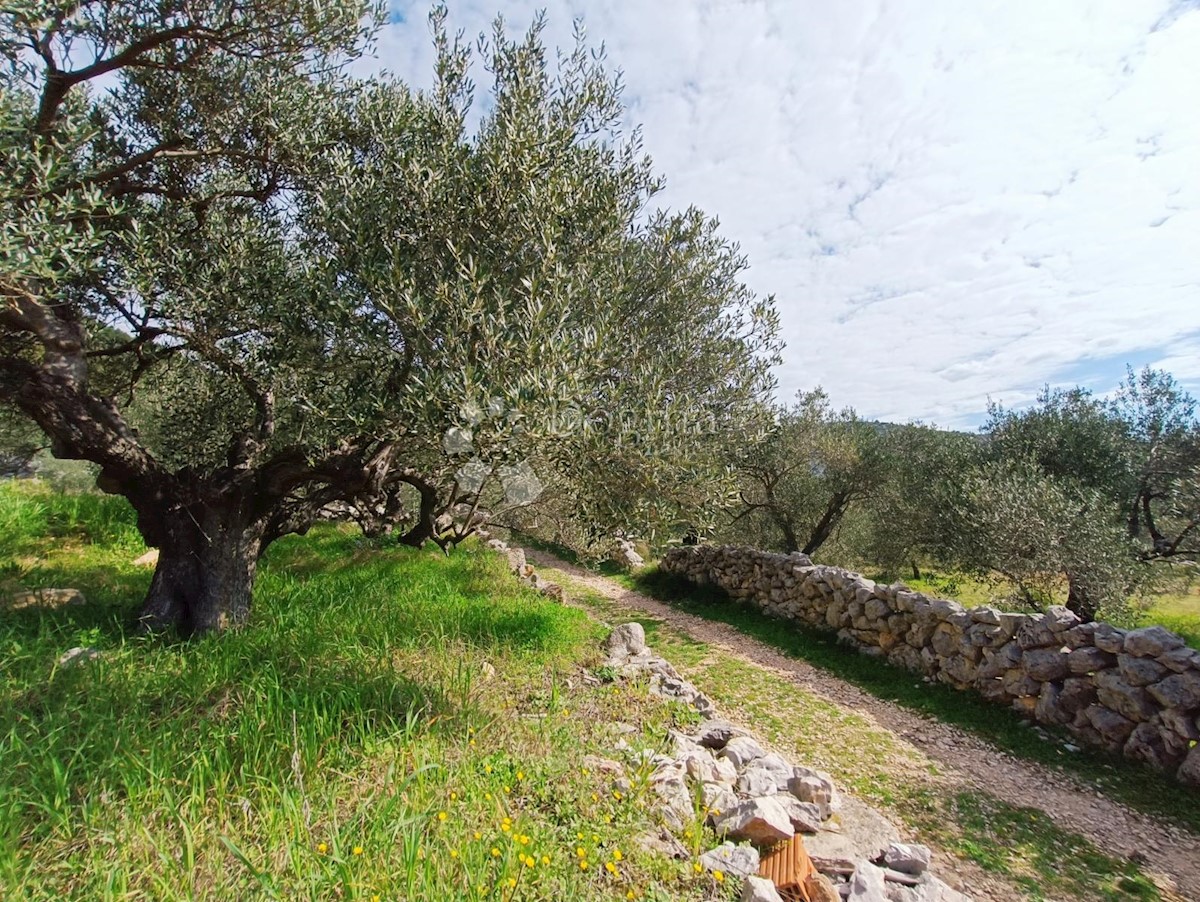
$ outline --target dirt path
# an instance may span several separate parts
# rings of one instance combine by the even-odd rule
[[[525,549],[528,560],[537,567],[553,567],[619,606],[654,616],[696,640],[719,647],[730,654],[776,672],[826,700],[861,715],[937,762],[953,788],[983,791],[1009,804],[1043,810],[1059,827],[1085,837],[1106,854],[1120,858],[1136,856],[1145,871],[1164,889],[1182,894],[1174,897],[1200,901],[1200,838],[1183,829],[1131,809],[1062,772],[1009,755],[979,737],[878,698],[826,672],[789,656],[724,624],[706,620],[630,590],[609,579],[539,551]]]

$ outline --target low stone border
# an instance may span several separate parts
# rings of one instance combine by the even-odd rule
[[[760,852],[800,834],[818,873],[806,887],[813,902],[971,902],[929,871],[932,854],[927,846],[903,843],[896,828],[877,812],[852,797],[841,796],[829,774],[792,763],[766,749],[746,730],[719,717],[712,701],[646,645],[644,630],[638,622],[616,626],[605,641],[606,666],[622,679],[647,678],[650,693],[689,704],[706,719],[691,732],[671,730],[672,755],[638,752],[621,739],[612,751],[628,761],[587,755],[583,766],[611,777],[613,792],[631,792],[630,768],[652,767],[648,780],[664,829],[636,838],[640,845],[656,853],[686,860],[688,851],[673,834],[702,819],[722,841],[699,857],[702,868],[743,879],[742,902],[783,902],[772,881],[759,876]],[[525,559],[524,551],[488,537],[487,547],[506,556],[510,571],[533,588],[560,601],[565,599],[562,588],[539,577]]]

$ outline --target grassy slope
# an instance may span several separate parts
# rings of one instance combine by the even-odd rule
[[[1042,811],[1014,808],[989,794],[948,790],[938,782],[938,765],[896,740],[893,735],[787,681],[706,644],[691,639],[651,618],[642,620],[649,640],[715,701],[724,714],[748,724],[780,750],[797,760],[830,771],[842,786],[907,823],[918,838],[974,863],[1019,887],[1028,899],[1072,898],[1085,900],[1158,899],[1159,891],[1134,863],[1107,857],[1085,839],[1053,824]],[[883,697],[906,703],[922,699],[920,710],[971,727],[994,721],[1009,721],[1017,748],[1050,746],[1004,711],[987,705],[958,707],[967,697],[950,689],[897,678],[897,671],[837,646],[821,635],[785,635],[776,624],[742,609],[656,578],[651,570],[644,579],[628,581],[695,614],[726,622],[797,657],[811,661]],[[555,574],[575,596],[606,617],[621,617],[611,603],[563,575]],[[1112,761],[1127,779],[1135,770]],[[1163,781],[1151,774],[1151,784]]]
[[[56,899],[329,898],[352,899],[732,899],[733,887],[638,849],[630,837],[651,827],[643,779],[619,799],[605,779],[580,765],[585,753],[612,754],[615,720],[633,726],[624,737],[636,747],[663,748],[668,726],[690,713],[648,698],[642,685],[594,685],[581,677],[594,665],[601,629],[578,611],[561,607],[516,586],[495,556],[468,550],[451,556],[374,548],[346,532],[330,529],[278,543],[263,562],[252,625],[241,633],[184,644],[132,636],[124,627],[150,573],[129,563],[141,550],[126,507],[112,498],[67,499],[0,483],[0,575],[9,586],[76,586],[88,594],[89,606],[0,612],[0,898]],[[100,648],[104,657],[79,667],[57,668],[59,654],[78,643]],[[699,851],[700,831],[685,838]]]

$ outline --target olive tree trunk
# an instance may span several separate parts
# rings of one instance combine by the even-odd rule
[[[165,515],[155,538],[160,552],[152,582],[138,616],[143,628],[154,631],[175,628],[184,636],[239,627],[248,619],[258,559],[263,548],[263,530],[260,524],[246,522],[238,504],[194,504]]]

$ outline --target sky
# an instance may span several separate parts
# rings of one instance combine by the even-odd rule
[[[451,27],[477,36],[500,11],[515,35],[545,8],[547,44],[570,49],[574,19],[581,19],[591,45],[605,44],[609,64],[623,73],[629,123],[641,125],[644,145],[668,185],[655,202],[676,209],[695,204],[721,220],[723,235],[739,243],[750,262],[745,281],[758,293],[775,295],[787,346],[778,373],[780,401],[817,385],[864,417],[968,429],[982,423],[989,398],[1010,407],[1026,406],[1046,383],[1111,392],[1129,365],[1167,368],[1194,394],[1200,394],[1200,0],[616,0],[612,2],[463,0],[449,3]],[[433,55],[424,2],[395,2],[372,61],[419,87],[431,84]]]

